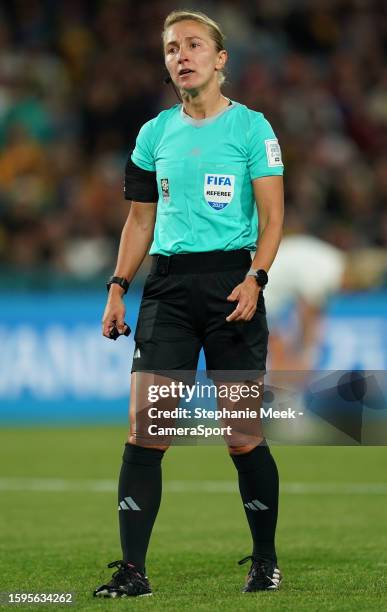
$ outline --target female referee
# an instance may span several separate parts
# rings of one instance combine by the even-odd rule
[[[135,397],[144,392],[140,373],[160,370],[196,371],[200,349],[204,349],[207,371],[236,370],[248,374],[265,371],[268,334],[262,290],[268,281],[267,273],[274,259],[281,239],[283,218],[283,168],[279,144],[270,125],[263,115],[225,97],[221,90],[227,58],[223,35],[217,23],[199,12],[174,11],[166,18],[162,35],[166,68],[174,85],[180,93],[183,102],[163,112],[142,126],[126,168],[125,195],[132,203],[122,234],[115,273],[108,283],[109,295],[103,319],[103,334],[107,337],[125,330],[123,297],[151,245],[152,269],[145,285],[135,336],[130,414],[131,430],[124,451],[118,491],[120,533],[123,558],[108,565],[117,568],[111,580],[94,591],[94,596],[111,597],[144,596],[152,593],[145,569],[146,552],[161,500],[161,462],[168,445],[144,443],[136,434]],[[252,554],[240,562],[252,561],[243,592],[278,589],[281,579],[275,548],[275,534],[278,506],[278,475],[276,464],[261,434],[247,444],[228,445],[229,453],[238,473],[239,487],[253,542]]]

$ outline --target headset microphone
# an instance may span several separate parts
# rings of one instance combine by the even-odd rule
[[[165,85],[171,84],[176,95],[179,101],[182,102],[182,99],[172,79],[170,75],[169,74],[164,77],[163,82]]]

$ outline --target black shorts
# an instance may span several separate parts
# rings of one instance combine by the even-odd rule
[[[241,379],[251,379],[265,371],[268,339],[268,331],[263,293],[260,291],[256,312],[250,321],[227,322],[226,318],[237,307],[237,302],[229,302],[226,298],[237,285],[242,282],[251,265],[250,252],[244,249],[235,251],[217,251],[166,256],[153,256],[152,269],[146,280],[135,335],[135,348],[132,371],[143,372],[184,370],[196,371],[200,349],[204,350],[208,376],[217,371],[242,371]]]

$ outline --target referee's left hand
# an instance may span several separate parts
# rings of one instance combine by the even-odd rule
[[[233,302],[237,301],[238,305],[230,315],[226,319],[227,322],[238,321],[248,321],[252,319],[256,310],[257,306],[258,297],[260,290],[254,277],[248,276],[243,282],[236,286],[229,296],[227,298],[228,301]]]

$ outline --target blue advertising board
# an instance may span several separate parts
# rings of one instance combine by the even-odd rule
[[[105,293],[1,295],[0,308],[0,421],[3,425],[103,423],[123,423],[127,421],[128,402],[130,390],[130,367],[134,348],[133,335],[119,338],[116,343],[101,336],[101,320],[106,298]],[[380,370],[387,369],[387,293],[350,295],[332,298],[322,323],[321,344],[316,369],[353,369]],[[127,321],[134,330],[141,293],[132,291],[127,302]],[[200,367],[205,365],[201,356]]]
[[[115,342],[101,336],[101,321],[107,294],[65,294],[36,294],[9,296],[2,296],[0,311],[0,419],[2,423],[27,423],[51,424],[93,422],[121,422],[126,419],[130,386],[130,368],[134,345],[133,336],[120,338]],[[140,294],[131,292],[126,320],[133,328],[137,316]]]

